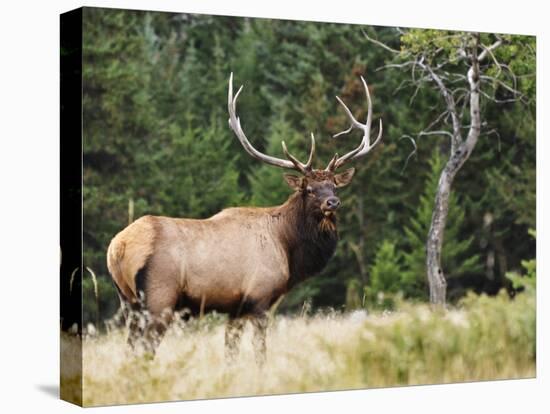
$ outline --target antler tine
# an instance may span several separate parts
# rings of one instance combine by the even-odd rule
[[[241,86],[233,98],[233,73],[231,72],[229,80],[228,99],[229,125],[236,135],[245,150],[253,157],[268,164],[283,168],[293,169],[305,174],[311,170],[315,151],[315,140],[312,132],[311,137],[311,148],[309,158],[306,164],[301,163],[298,159],[288,152],[284,140],[282,143],[284,155],[290,160],[285,160],[264,154],[254,148],[245,135],[240,123],[240,119],[236,114],[236,105],[238,97],[244,87]]]
[[[335,138],[341,135],[349,133],[355,128],[359,129],[363,131],[363,137],[361,142],[358,147],[341,157],[335,157],[329,164],[326,169],[332,171],[349,161],[354,160],[363,156],[369,152],[380,140],[382,136],[382,119],[380,122],[379,133],[375,141],[371,145],[370,138],[370,131],[372,120],[372,103],[368,86],[363,76],[360,77],[364,87],[368,105],[367,116],[367,120],[365,124],[363,124],[356,120],[352,113],[342,100],[337,96],[336,98],[343,108],[351,123],[349,128],[332,136]]]
[[[336,162],[338,159],[338,153],[335,153],[335,154],[331,160],[328,165],[325,169],[325,171],[334,171],[335,169]]]
[[[264,154],[253,147],[244,133],[240,123],[240,119],[237,115],[236,107],[237,99],[243,88],[243,86],[241,86],[235,96],[233,98],[233,73],[231,72],[229,80],[228,97],[229,126],[234,132],[246,152],[253,157],[268,164],[283,168],[297,170],[301,172],[302,170],[296,166],[294,162],[274,157]]]
[[[313,133],[311,133],[311,147],[309,157],[306,165],[301,162],[289,152],[284,141],[282,141],[282,145],[283,151],[285,155],[295,166],[299,170],[304,174],[312,170],[312,164],[315,152],[315,139]]]
[[[315,156],[316,147],[316,144],[313,132],[311,132],[311,145],[310,152],[307,163],[306,163],[305,167],[309,172],[312,168],[312,164]]]

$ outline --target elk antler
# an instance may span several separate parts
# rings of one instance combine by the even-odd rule
[[[362,140],[358,147],[341,157],[336,154],[329,163],[325,170],[328,171],[333,171],[345,164],[345,163],[359,158],[367,154],[382,138],[382,120],[380,119],[379,133],[376,139],[371,146],[370,137],[370,131],[372,120],[372,104],[370,95],[367,84],[364,78],[361,75],[361,80],[363,84],[367,98],[368,106],[367,120],[365,124],[358,122],[343,101],[336,95],[336,98],[343,107],[347,115],[351,122],[351,126],[346,130],[338,133],[333,136],[335,138],[343,134],[349,133],[355,128],[362,130],[364,133]]]
[[[304,175],[312,170],[312,164],[315,152],[315,139],[312,132],[311,137],[311,148],[308,161],[304,164],[288,152],[285,142],[282,141],[283,151],[288,160],[281,159],[264,154],[253,147],[245,135],[240,123],[240,119],[237,115],[236,107],[237,99],[244,86],[241,86],[233,98],[233,73],[231,73],[229,80],[228,101],[229,121],[229,125],[234,132],[247,153],[253,157],[268,164],[283,168],[292,169],[296,170],[304,174]]]

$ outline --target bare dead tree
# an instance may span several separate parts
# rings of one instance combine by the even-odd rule
[[[441,255],[444,238],[444,232],[448,214],[450,193],[455,176],[470,156],[478,141],[483,125],[480,104],[481,97],[497,103],[509,102],[525,99],[518,89],[516,77],[508,65],[499,62],[493,52],[507,41],[502,37],[494,34],[493,43],[487,45],[481,42],[479,33],[465,33],[457,32],[444,36],[452,37],[456,48],[451,57],[443,47],[438,48],[432,45],[425,50],[407,51],[393,49],[363,32],[367,40],[394,54],[397,61],[378,69],[393,68],[411,70],[411,78],[406,84],[416,86],[410,102],[413,102],[420,88],[431,85],[438,91],[444,103],[442,113],[415,137],[408,135],[401,137],[412,140],[414,150],[406,161],[416,152],[416,139],[424,136],[437,135],[450,138],[450,152],[446,164],[441,172],[435,196],[431,223],[426,242],[426,267],[431,303],[443,306],[446,302],[446,288],[447,284],[441,261]],[[505,99],[498,99],[496,93],[499,88],[507,93],[510,97]],[[489,66],[494,70],[488,71]],[[405,86],[400,84],[399,89]]]

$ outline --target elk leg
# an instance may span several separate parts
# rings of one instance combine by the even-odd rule
[[[241,318],[230,318],[226,324],[225,333],[225,357],[227,362],[234,362],[239,352],[239,347],[240,341],[245,323],[245,320]]]
[[[128,333],[127,344],[133,349],[135,349],[136,344],[143,334],[143,327],[145,323],[144,319],[145,317],[141,310],[141,307],[136,305],[129,305],[128,320]]]
[[[254,331],[253,340],[254,349],[256,361],[260,367],[264,365],[266,361],[266,333],[267,329],[268,321],[267,317],[265,313],[260,314],[256,315],[252,318],[252,322]]]
[[[173,318],[174,310],[177,300],[177,295],[174,290],[172,294],[161,297],[151,295],[148,304],[149,317],[147,319],[147,323],[144,330],[145,348],[149,352],[154,356],[161,341]]]
[[[129,302],[124,296],[122,292],[116,283],[114,285],[117,291],[120,303],[120,308],[116,313],[113,319],[116,326],[125,326],[129,320],[131,307]]]
[[[120,308],[114,318],[116,326],[127,327],[129,332],[128,334],[127,343],[134,350],[136,342],[141,335],[140,329],[141,305],[138,303],[132,304],[129,300],[128,301],[118,286],[115,284],[120,302]]]
[[[144,300],[146,308],[149,313],[144,333],[145,345],[146,350],[154,356],[159,345],[166,331],[172,320],[174,311],[179,297],[178,274],[178,270],[170,256],[166,253],[156,255],[150,259],[143,277],[144,293]]]
[[[146,350],[154,356],[157,348],[162,340],[162,339],[172,320],[173,316],[173,310],[170,308],[166,308],[158,315],[152,315],[146,326],[145,331],[145,346]]]

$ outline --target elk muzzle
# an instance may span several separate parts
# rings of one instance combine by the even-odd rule
[[[340,206],[341,202],[339,198],[335,196],[331,196],[324,200],[324,201],[321,206],[322,213],[326,216],[330,216]]]

